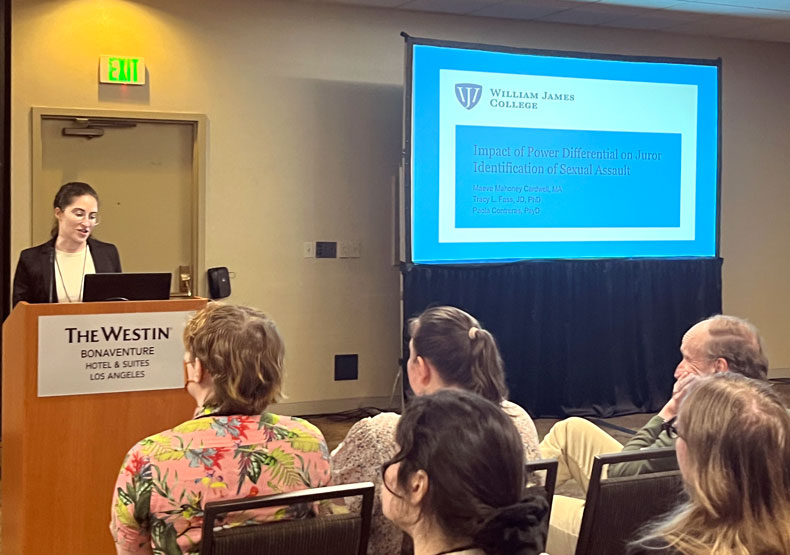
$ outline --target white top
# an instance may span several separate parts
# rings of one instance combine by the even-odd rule
[[[86,242],[85,248],[81,252],[71,253],[56,249],[56,258],[55,277],[58,303],[78,302],[82,301],[83,278],[85,274],[91,274],[96,273],[92,256]]]

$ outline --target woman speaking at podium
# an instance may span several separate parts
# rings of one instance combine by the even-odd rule
[[[118,249],[113,245],[89,237],[99,221],[98,206],[99,202],[97,193],[90,185],[80,182],[71,182],[62,186],[57,193],[53,202],[56,221],[52,231],[52,238],[45,243],[22,251],[15,273],[13,288],[13,306],[22,301],[33,303],[78,302],[82,301],[82,289],[85,274],[97,273],[122,272]]]

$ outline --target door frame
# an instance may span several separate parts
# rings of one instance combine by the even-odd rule
[[[32,174],[30,186],[32,199],[34,185],[41,177],[43,162],[42,124],[44,119],[69,120],[76,118],[92,118],[140,123],[163,123],[190,124],[193,130],[192,171],[192,203],[191,217],[192,243],[191,264],[193,269],[192,292],[194,296],[205,295],[207,288],[205,273],[205,219],[207,130],[208,120],[206,114],[168,112],[43,107],[32,107]],[[31,203],[31,237],[33,233],[33,207]]]

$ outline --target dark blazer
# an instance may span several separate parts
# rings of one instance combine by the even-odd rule
[[[54,279],[55,237],[49,241],[43,244],[23,250],[20,255],[14,278],[13,289],[13,307],[22,300],[31,303],[44,303],[57,302],[57,296]],[[87,241],[94,264],[96,273],[106,273],[121,272],[121,264],[117,248],[112,244],[89,237]]]

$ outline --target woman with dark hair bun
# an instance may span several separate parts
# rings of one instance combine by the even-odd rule
[[[383,466],[382,506],[385,516],[413,538],[415,555],[467,554],[472,555],[534,555],[543,552],[547,530],[548,503],[541,497],[524,498],[525,470],[522,441],[514,425],[499,407],[477,395],[459,390],[445,390],[413,400],[397,424],[396,436],[399,452]]]
[[[493,403],[514,424],[520,435],[526,460],[540,459],[537,431],[531,418],[523,408],[507,400],[503,362],[494,337],[474,317],[462,310],[451,306],[440,306],[428,309],[409,322],[410,344],[410,355],[407,365],[409,383],[416,396],[426,395],[445,389],[461,389],[477,394]],[[341,484],[372,480],[381,491],[381,477],[378,471],[382,464],[391,458],[397,448],[394,435],[399,416],[393,413],[383,413],[374,417],[362,419],[351,428],[343,442],[332,454],[333,482]],[[368,555],[400,555],[403,534],[383,517],[378,495],[374,504]],[[359,501],[351,499],[347,503],[354,509],[359,505]]]
[[[22,251],[15,273],[13,287],[13,306],[22,301],[33,303],[78,302],[82,301],[82,287],[85,274],[121,272],[121,264],[117,249],[114,245],[93,239],[91,234],[100,221],[98,210],[99,202],[97,193],[89,184],[80,182],[70,182],[62,186],[57,193],[53,203],[56,222],[52,230],[52,238],[45,243]]]

